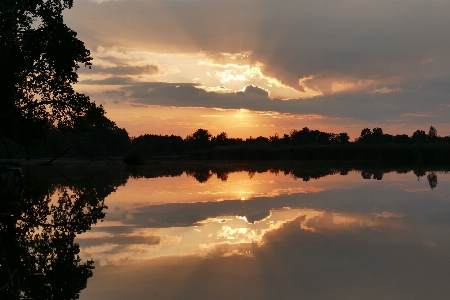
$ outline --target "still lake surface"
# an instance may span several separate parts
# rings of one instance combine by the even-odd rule
[[[206,168],[199,172],[187,171],[172,177],[159,177],[133,176],[104,199],[107,207],[105,220],[76,238],[82,259],[94,259],[96,267],[86,289],[81,292],[80,299],[369,299],[450,299],[450,173],[436,171],[373,172],[360,170],[332,171],[313,175],[297,176],[292,172],[272,169],[256,172],[243,169],[230,172],[215,173]]]
[[[162,162],[139,167],[129,167],[115,161],[79,162],[64,161],[51,167],[24,166],[25,186],[18,202],[5,197],[2,190],[0,222],[0,299],[74,299],[79,294],[80,300],[109,299],[415,299],[450,299],[450,174],[447,168],[432,166],[416,166],[398,168],[377,166],[337,167],[303,163],[267,163],[207,164],[191,162]]]

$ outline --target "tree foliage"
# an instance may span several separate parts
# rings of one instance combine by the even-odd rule
[[[0,142],[7,140],[15,140],[25,145],[29,139],[41,140],[48,127],[53,125],[58,127],[73,128],[77,119],[96,109],[103,114],[103,107],[98,107],[85,95],[75,92],[72,86],[78,79],[77,71],[82,65],[87,66],[91,65],[90,53],[76,36],[76,32],[67,27],[64,23],[62,11],[72,7],[74,0],[1,0],[0,5],[0,121]]]
[[[430,126],[429,130],[428,135],[430,138],[434,138],[438,137],[436,128],[432,126]]]
[[[210,131],[201,128],[194,132],[193,134],[186,137],[186,140],[191,149],[202,149],[207,148],[209,147],[212,135],[208,132]]]

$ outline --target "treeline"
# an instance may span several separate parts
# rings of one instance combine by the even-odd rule
[[[395,136],[383,133],[382,129],[377,127],[372,130],[368,128],[363,129],[360,136],[351,143],[348,133],[335,134],[310,129],[306,127],[300,130],[293,130],[290,134],[278,135],[243,139],[229,138],[227,134],[223,132],[215,136],[211,135],[208,130],[200,129],[183,139],[179,136],[143,135],[131,140],[132,150],[127,157],[129,164],[139,164],[148,156],[183,156],[196,159],[223,160],[342,160],[377,160],[381,161],[402,160],[449,161],[450,149],[450,137],[441,137],[437,135],[437,131],[432,125],[427,133],[422,130],[415,131],[411,136],[400,134]]]
[[[174,135],[161,135],[147,134],[131,138],[125,129],[119,128],[103,115],[91,116],[87,119],[78,121],[77,130],[67,131],[62,128],[48,127],[44,141],[31,147],[27,147],[7,141],[0,144],[0,158],[34,158],[43,157],[54,158],[59,156],[81,158],[110,157],[124,157],[126,162],[130,164],[144,164],[149,158],[162,157],[179,157],[197,159],[222,160],[371,160],[386,161],[399,160],[450,161],[450,136],[440,137],[432,125],[427,132],[420,130],[415,131],[411,136],[404,134],[395,135],[385,134],[381,128],[364,128],[359,137],[352,141],[347,133],[329,133],[317,130],[312,130],[306,127],[300,130],[293,130],[288,134],[281,136],[277,134],[267,137],[231,138],[224,132],[214,136],[207,130],[201,128],[184,138]]]
[[[282,137],[276,134],[268,138],[261,136],[255,138],[251,137],[246,139],[238,138],[231,138],[224,132],[214,136],[207,130],[203,129],[199,129],[195,132],[184,139],[180,136],[156,135],[147,134],[131,139],[132,150],[126,158],[126,162],[138,164],[142,161],[144,157],[153,156],[181,156],[193,158],[220,159],[280,159],[277,157],[261,157],[252,152],[252,149],[266,148],[267,151],[274,146],[289,145],[297,146],[304,145],[336,145],[349,143],[349,137],[347,133],[334,134],[309,129],[305,127],[301,131],[293,130],[290,135],[286,134]],[[244,155],[242,151],[246,152]]]
[[[439,137],[435,128],[432,125],[428,134],[422,130],[418,130],[410,136],[403,134],[394,136],[389,134],[384,134],[382,128],[375,128],[372,130],[368,128],[363,129],[360,136],[351,143],[348,133],[341,133],[337,134],[324,132],[317,130],[311,130],[306,127],[300,130],[293,130],[290,134],[278,135],[267,137],[260,136],[255,138],[251,137],[246,139],[236,138],[229,138],[227,133],[223,132],[215,136],[211,135],[208,130],[200,129],[183,139],[182,137],[173,135],[167,136],[146,134],[132,139],[131,143],[134,149],[139,149],[147,155],[157,156],[184,155],[192,154],[199,151],[203,151],[223,147],[243,146],[253,148],[268,146],[328,146],[333,145],[338,146],[354,144],[355,145],[405,145],[428,144],[450,144],[450,136],[444,137]]]
[[[108,157],[123,156],[131,150],[131,140],[128,133],[125,129],[119,127],[112,121],[107,118],[102,114],[98,114],[92,113],[82,118],[76,119],[74,125],[71,129],[49,125],[41,127],[38,132],[23,131],[26,133],[16,140],[6,139],[0,139],[0,159],[7,159],[54,158],[60,156],[78,158]]]

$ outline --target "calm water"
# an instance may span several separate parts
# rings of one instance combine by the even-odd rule
[[[102,169],[97,172],[75,174],[70,170],[53,171],[54,188],[48,188],[48,207],[59,207],[59,213],[47,209],[47,224],[62,218],[67,223],[79,216],[78,224],[85,222],[85,227],[75,228],[64,249],[79,245],[79,253],[73,252],[70,261],[81,271],[92,258],[95,266],[92,277],[80,275],[80,271],[72,271],[79,283],[72,290],[81,289],[80,299],[383,299],[450,299],[450,174],[443,171],[408,170],[365,170],[260,168],[247,171],[244,167],[224,170],[204,167],[187,170],[158,171],[114,170]],[[59,237],[49,239],[52,249],[58,248],[62,227],[48,233]],[[51,263],[52,269],[41,267],[40,272],[49,274],[31,277],[48,278],[59,263]],[[46,227],[36,225],[33,234],[42,239]],[[48,283],[54,289],[65,286],[55,281]],[[58,261],[53,249],[46,259]],[[69,273],[67,263],[60,274]],[[80,181],[76,178],[90,177],[88,181]],[[71,217],[62,217],[63,210]],[[84,204],[75,209],[77,201]]]

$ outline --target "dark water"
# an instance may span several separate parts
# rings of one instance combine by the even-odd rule
[[[207,165],[163,163],[136,168],[127,168],[117,163],[98,163],[80,164],[74,163],[47,168],[25,167],[26,185],[18,204],[3,202],[1,220],[1,299],[20,299],[23,295],[35,299],[74,299],[79,293],[80,299],[381,299],[448,299],[450,295],[450,176],[444,169],[424,167],[399,168],[373,167],[328,167],[316,165]]]

